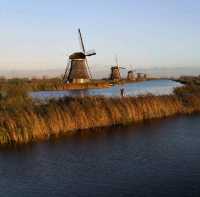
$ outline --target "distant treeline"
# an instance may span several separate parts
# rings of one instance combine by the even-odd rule
[[[21,144],[48,139],[52,136],[56,136],[77,130],[116,125],[124,125],[149,119],[166,117],[178,114],[190,114],[196,112],[200,112],[200,86],[196,84],[190,84],[176,89],[174,95],[164,96],[156,96],[150,95],[135,97],[109,98],[101,97],[64,98],[57,101],[55,100],[50,100],[47,104],[35,102],[27,96],[27,92],[38,88],[32,84],[34,83],[18,79],[13,80],[0,82],[0,145],[15,144]],[[60,82],[55,79],[56,83],[54,85]]]

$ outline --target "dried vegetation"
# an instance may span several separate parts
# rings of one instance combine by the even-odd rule
[[[123,125],[155,118],[161,118],[179,114],[190,114],[196,112],[200,112],[200,93],[198,85],[186,85],[185,87],[177,88],[174,95],[164,96],[156,96],[150,95],[135,97],[114,98],[98,97],[69,98],[65,98],[61,100],[52,100],[45,104],[39,104],[34,102],[26,95],[27,91],[38,89],[38,86],[28,83],[23,80],[10,80],[12,81],[2,80],[0,88],[0,145],[15,144],[22,144],[34,141],[49,139],[52,136],[59,136],[60,134],[64,134],[70,131],[107,126],[123,124]],[[45,89],[43,85],[41,89]]]

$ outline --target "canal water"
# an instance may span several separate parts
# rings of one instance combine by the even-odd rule
[[[170,80],[149,80],[151,81],[147,81],[135,83],[130,83],[122,85],[117,85],[113,86],[110,88],[97,89],[77,90],[57,91],[45,91],[31,92],[30,95],[32,98],[37,99],[44,100],[54,98],[56,99],[68,96],[99,96],[97,95],[106,96],[111,96],[115,97],[120,96],[120,89],[123,88],[126,96],[135,96],[148,94],[159,95],[165,95],[172,94],[174,89],[174,88],[182,86],[180,83]]]
[[[60,139],[48,141],[13,149],[6,149],[0,150],[0,196],[12,197],[55,196],[63,197],[66,196],[82,196],[86,197],[91,196],[100,197],[109,196],[164,197],[172,196],[181,197],[200,197],[200,115],[194,115],[192,116],[183,116],[160,120],[155,120],[137,124],[133,126],[102,129],[95,131],[88,131],[78,132],[73,135],[64,137]]]

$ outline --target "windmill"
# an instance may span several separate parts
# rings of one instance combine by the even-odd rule
[[[145,73],[139,72],[141,73],[137,73],[137,80],[143,80],[147,79],[147,77],[146,73]]]
[[[96,53],[94,50],[88,51],[86,53],[85,47],[83,41],[82,35],[80,29],[78,29],[79,40],[80,42],[82,52],[76,52],[72,54],[69,56],[69,60],[65,70],[65,73],[63,79],[64,82],[77,83],[84,83],[90,81],[92,78],[91,72],[89,68],[87,57],[90,56],[96,55]]]
[[[115,61],[116,59],[116,66],[112,66],[111,68],[111,72],[110,79],[116,81],[117,81],[121,80],[121,76],[120,69],[126,69],[126,68],[119,66],[118,59],[117,55]]]
[[[135,74],[136,70],[134,70],[132,65],[130,65],[131,69],[130,71],[129,69],[127,76],[127,80],[132,81],[136,80],[135,79]]]

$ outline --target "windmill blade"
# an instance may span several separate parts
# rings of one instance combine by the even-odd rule
[[[133,65],[130,65],[132,71],[136,73],[136,69],[134,69]]]
[[[96,55],[96,54],[95,50],[92,50],[88,51],[84,54],[87,56],[89,56]]]
[[[116,66],[120,67],[119,66],[118,61],[118,56],[117,55],[115,56]]]
[[[84,54],[85,54],[85,49],[82,36],[80,29],[80,27],[78,30],[79,38],[81,46],[81,48]]]
[[[85,60],[88,72],[91,79],[92,79],[92,74],[90,69],[89,66],[87,58],[85,58]]]
[[[118,55],[115,56],[116,65],[119,69],[120,68],[119,65]]]
[[[97,54],[95,53],[88,53],[90,54],[86,54],[86,56],[92,56]]]
[[[65,71],[63,78],[64,83],[67,78],[67,76],[70,66],[70,62],[68,61]]]
[[[133,72],[135,70],[133,66],[134,65],[129,65],[130,68]]]

